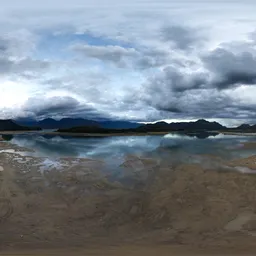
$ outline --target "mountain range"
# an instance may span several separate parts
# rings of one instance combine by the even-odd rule
[[[23,126],[18,124],[12,120],[8,119],[9,120],[0,120],[0,131],[24,131],[29,130],[27,131],[32,130],[42,130],[38,127],[29,127]]]
[[[201,119],[200,120],[193,122],[168,123],[164,122],[159,122],[152,124],[147,124],[141,125],[135,128],[125,129],[107,129],[103,127],[97,126],[90,126],[74,127],[67,129],[59,129],[58,132],[84,133],[107,133],[105,134],[112,133],[135,133],[158,132],[167,132],[176,131],[191,132],[218,131],[222,130],[223,131],[228,129],[228,128],[216,122],[209,122],[205,120]]]
[[[173,123],[159,122],[152,124],[148,124],[138,127],[136,130],[143,132],[144,131],[148,131],[155,132],[160,131],[158,132],[171,131],[206,131],[204,130],[211,131],[224,130],[228,128],[216,122],[210,122],[203,119],[201,119],[194,122],[181,122]]]
[[[228,128],[229,131],[246,132],[248,133],[251,132],[256,132],[256,123],[255,125],[243,124],[235,128]]]
[[[48,118],[40,121],[32,120],[16,120],[16,122],[20,125],[30,127],[39,127],[43,129],[67,129],[75,127],[88,126],[99,127],[109,129],[125,129],[136,128],[142,124],[126,121],[97,121],[80,118],[64,118],[59,120],[51,119],[53,118]]]
[[[181,122],[173,123],[159,122],[148,124],[142,124],[133,122],[125,121],[97,121],[80,118],[65,118],[58,120],[48,118],[40,121],[30,120],[0,120],[0,131],[20,131],[31,130],[52,129],[57,130],[60,132],[88,133],[125,133],[129,132],[134,133],[158,132],[181,131],[189,133],[189,132],[218,131],[247,132],[256,132],[256,125],[243,124],[235,128],[228,128],[222,125],[217,122],[210,122],[204,119],[200,119],[194,122]]]

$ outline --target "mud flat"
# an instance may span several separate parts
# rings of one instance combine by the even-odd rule
[[[41,255],[166,255],[251,255],[256,252],[256,175],[249,173],[241,173],[236,170],[237,166],[254,169],[256,161],[256,156],[243,159],[236,159],[225,163],[229,168],[229,172],[219,168],[223,163],[210,166],[205,166],[200,163],[173,165],[167,161],[159,163],[151,159],[141,159],[134,157],[129,157],[121,167],[124,175],[120,180],[115,179],[108,173],[101,172],[102,162],[85,159],[71,164],[72,159],[65,159],[67,166],[63,165],[62,170],[54,167],[41,171],[37,165],[40,160],[30,157],[18,162],[13,153],[0,153],[0,255]]]
[[[247,158],[241,159],[236,159],[230,162],[229,165],[235,167],[239,166],[251,169],[251,170],[255,170],[256,173],[256,157],[254,156],[252,156]]]

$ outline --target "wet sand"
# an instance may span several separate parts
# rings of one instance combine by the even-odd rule
[[[123,179],[114,180],[107,174],[100,172],[101,163],[95,162],[92,166],[90,160],[84,160],[71,165],[60,170],[39,171],[36,164],[39,160],[30,157],[28,162],[20,162],[14,161],[14,155],[9,153],[1,153],[0,161],[0,255],[148,255],[254,255],[256,251],[256,175],[239,173],[234,167],[238,166],[254,168],[256,163],[256,155],[245,159],[237,159],[224,163],[235,170],[225,171],[215,165],[210,168],[200,164],[182,164],[174,166],[168,162],[158,164],[152,159],[139,159],[135,157],[129,157],[123,165],[125,169]],[[1,147],[8,146],[2,142]]]

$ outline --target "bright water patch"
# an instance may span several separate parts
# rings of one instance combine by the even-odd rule
[[[103,159],[113,166],[117,166],[121,164],[127,155],[135,155],[139,157],[148,157],[155,158],[177,162],[183,162],[196,163],[201,161],[200,155],[211,155],[220,157],[227,160],[237,158],[247,157],[255,154],[255,150],[251,149],[245,149],[241,150],[241,146],[245,143],[255,140],[255,138],[247,136],[214,135],[204,139],[193,136],[188,136],[175,133],[158,136],[124,136],[102,137],[88,137],[54,136],[35,134],[29,134],[15,135],[11,138],[10,143],[20,147],[29,149],[28,152],[22,152],[23,155],[50,159],[52,162],[64,157],[74,158],[88,158]]]

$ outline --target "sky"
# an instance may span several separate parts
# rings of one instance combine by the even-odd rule
[[[0,119],[14,119],[23,118],[39,120],[45,118],[80,117],[97,120],[109,119],[146,122],[160,120],[175,121],[200,119],[216,120],[224,124],[256,123],[256,2],[251,0],[237,1],[232,0],[216,1],[183,0],[177,1],[157,0],[127,0],[46,0],[42,1],[30,0],[2,0],[0,12]]]

